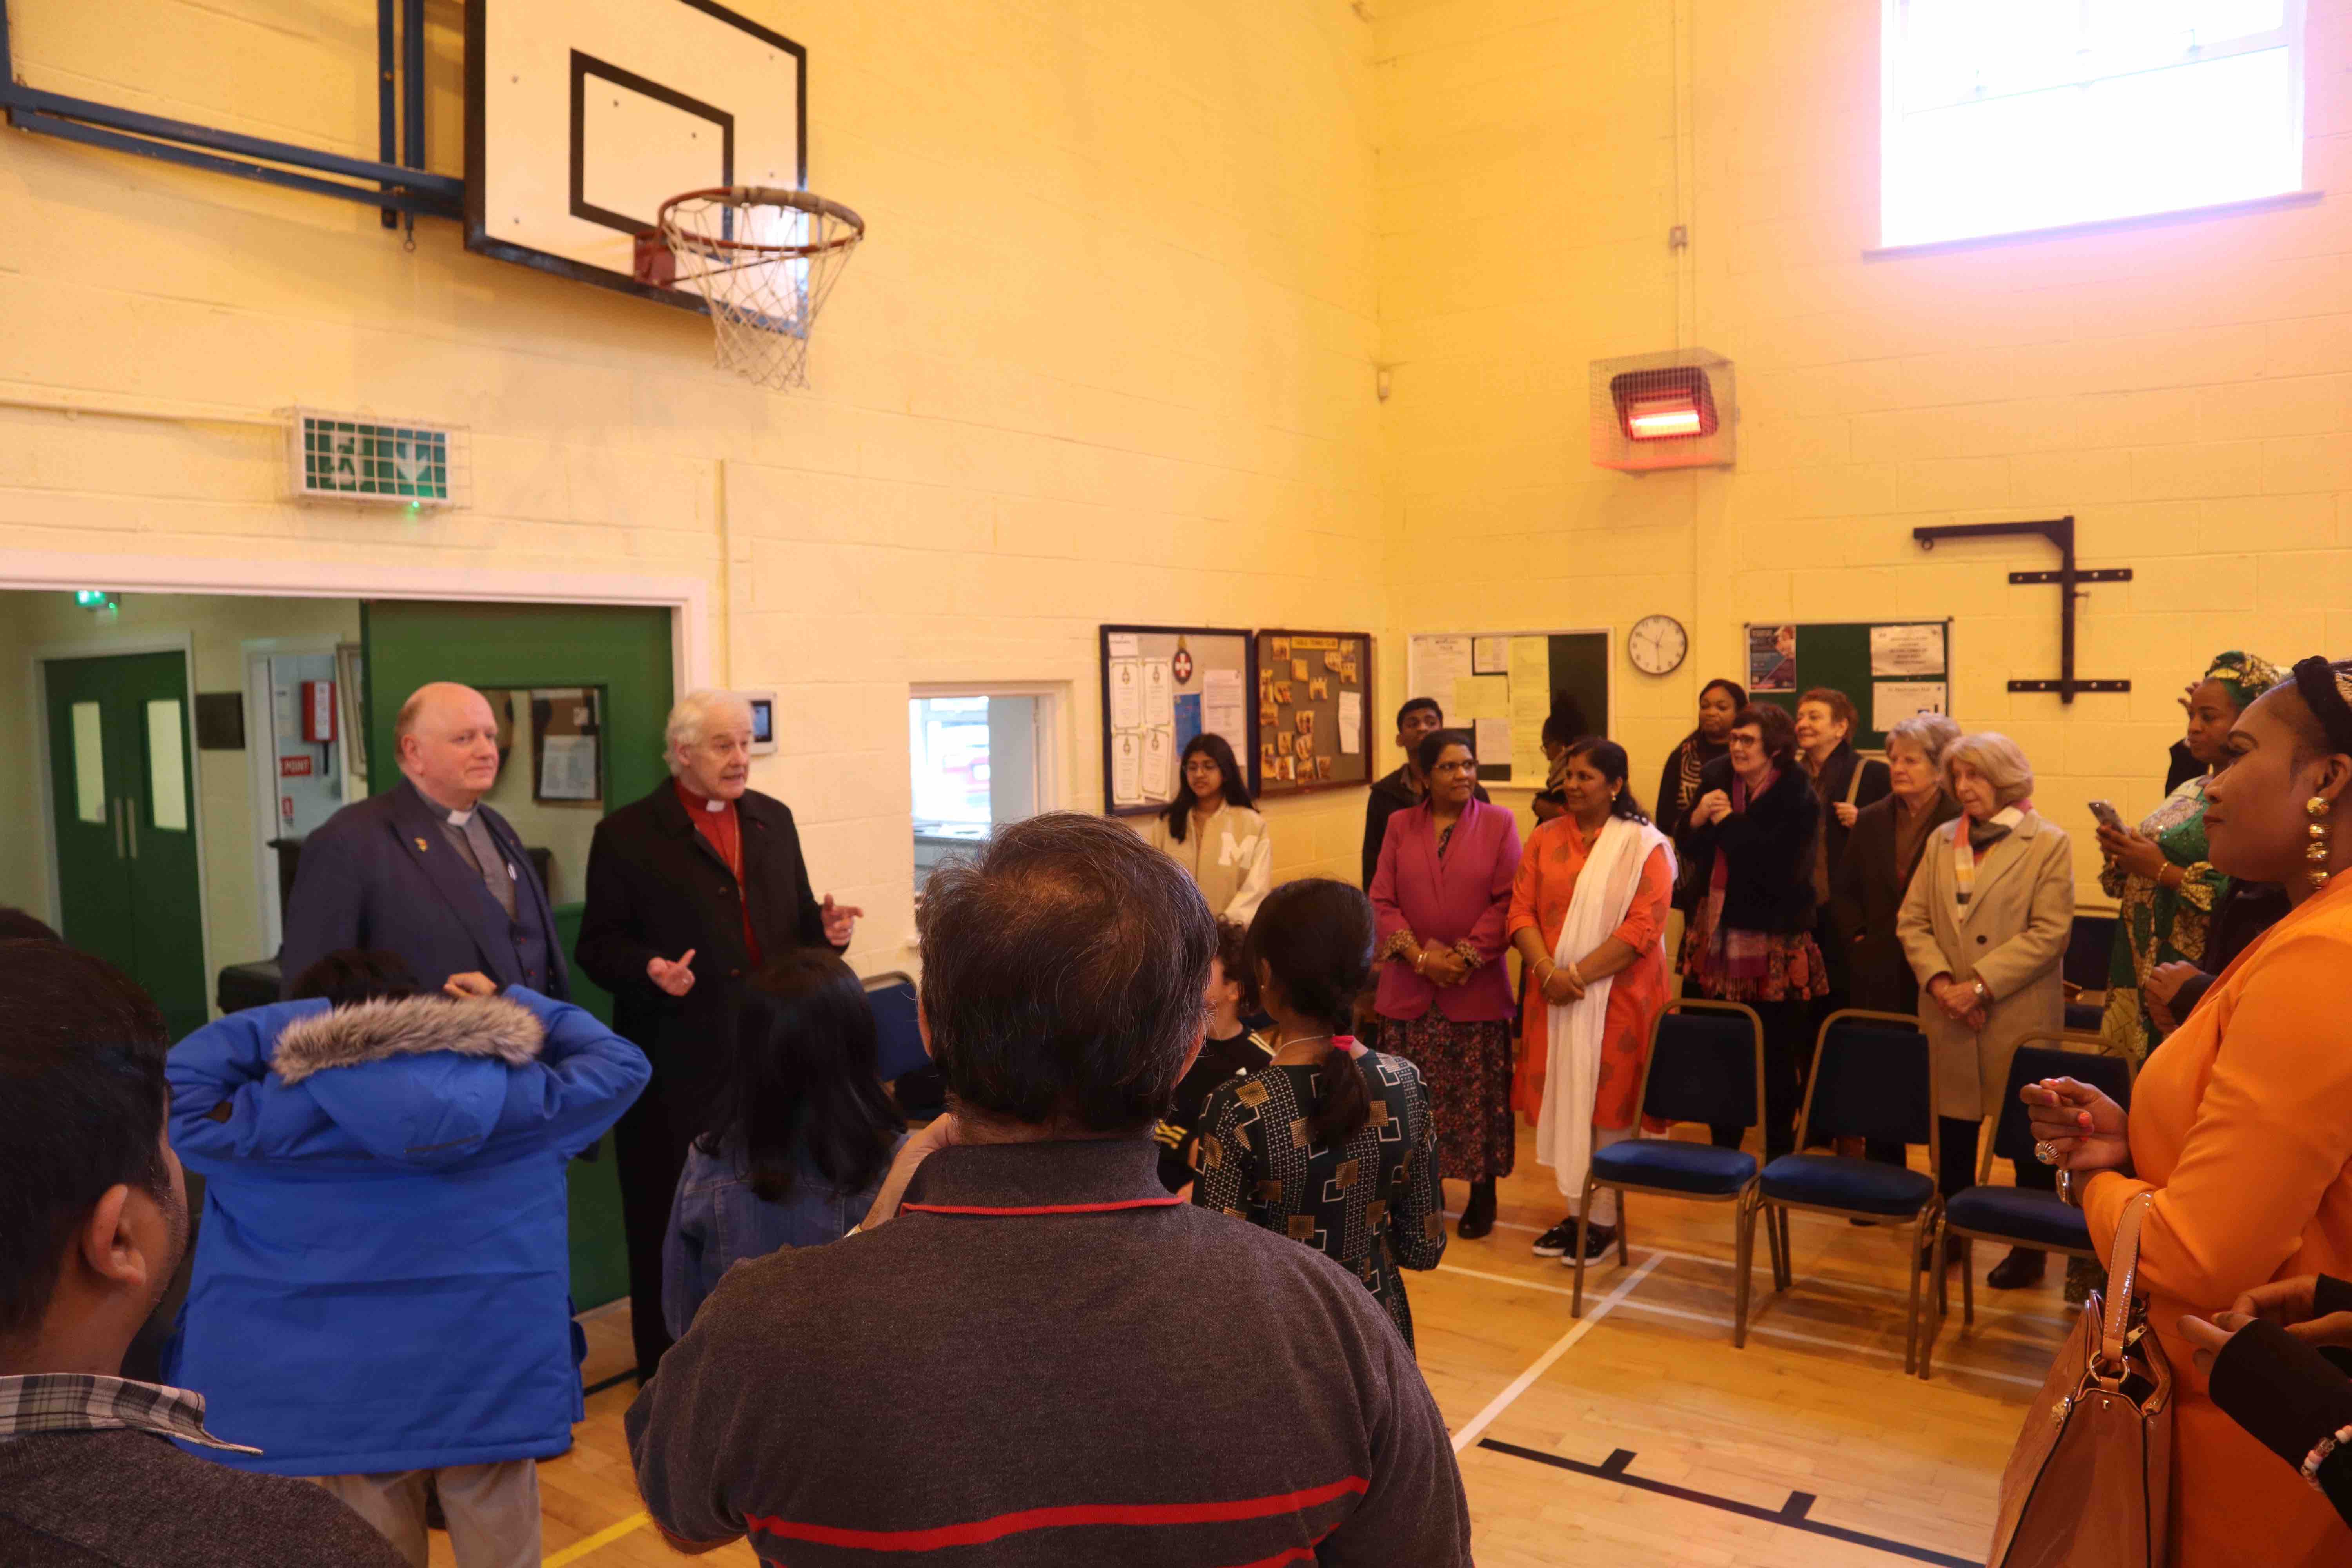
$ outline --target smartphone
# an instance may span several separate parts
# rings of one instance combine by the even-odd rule
[[[2103,799],[2093,799],[2087,803],[2091,814],[2103,825],[2119,832],[2129,831],[2112,804]]]

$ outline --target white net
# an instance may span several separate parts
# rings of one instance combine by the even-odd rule
[[[779,389],[806,385],[806,354],[813,323],[866,227],[862,218],[846,207],[801,191],[740,187],[697,193],[670,201],[661,213],[662,237],[674,261],[677,281],[693,283],[705,300],[715,328],[717,363],[756,384]]]

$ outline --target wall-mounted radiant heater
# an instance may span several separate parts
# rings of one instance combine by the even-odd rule
[[[1591,370],[1591,457],[1595,465],[1631,473],[1698,467],[1728,467],[1734,462],[1737,414],[1732,362],[1701,348],[1592,362]]]

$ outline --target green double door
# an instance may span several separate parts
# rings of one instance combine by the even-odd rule
[[[108,960],[136,979],[158,1003],[175,1040],[203,1025],[209,1015],[202,928],[202,894],[194,826],[195,798],[184,655],[173,652],[44,661],[52,813],[64,939],[71,946]]]

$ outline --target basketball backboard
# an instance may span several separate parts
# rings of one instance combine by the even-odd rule
[[[467,21],[467,249],[700,311],[705,302],[692,285],[638,282],[635,236],[654,229],[662,202],[685,191],[732,184],[806,188],[806,54],[801,45],[710,0],[470,0]]]

